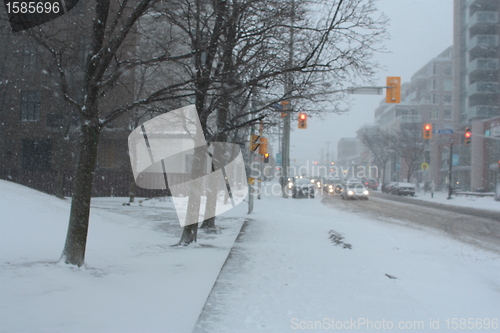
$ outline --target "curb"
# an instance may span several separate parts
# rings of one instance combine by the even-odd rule
[[[219,272],[209,293],[202,309],[194,326],[192,331],[193,333],[198,332],[203,332],[199,326],[200,321],[201,321],[207,317],[204,314],[208,312],[208,305],[207,303],[212,293],[216,286],[219,279],[220,275],[226,266],[228,262],[234,251],[234,245],[239,242],[241,242],[240,238],[245,234],[245,229],[247,228],[248,224],[252,220],[246,217],[231,248],[228,252],[227,256]]]

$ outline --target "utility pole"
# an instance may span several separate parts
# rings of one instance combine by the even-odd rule
[[[288,174],[290,162],[290,158],[289,154],[290,150],[290,138],[291,112],[287,112],[287,114],[284,118],[283,125],[282,157],[282,194],[283,198],[288,198],[287,187],[286,185],[288,180],[289,175]],[[295,5],[295,1],[293,0],[291,2],[291,16],[289,50],[288,68],[293,67],[294,39],[294,32],[293,25],[294,27]],[[292,75],[288,73],[286,78],[285,87],[285,95],[290,96],[293,89]],[[292,111],[291,100],[288,106],[288,111]]]
[[[259,160],[259,169],[258,188],[258,194],[257,199],[261,199],[261,185],[264,179],[263,174],[263,155],[259,154],[258,156]],[[263,120],[260,120],[259,129],[259,134],[260,138],[263,138],[263,129],[264,125],[263,124]]]
[[[248,214],[249,214],[253,211],[254,201],[254,183],[252,183],[255,179],[253,172],[252,164],[254,159],[254,151],[250,150],[250,159],[249,157],[250,165],[250,177],[253,181],[248,183],[249,189],[248,187],[249,192],[248,209]],[[255,132],[253,125],[251,128],[251,138],[252,138]]]
[[[328,142],[330,141],[326,142],[327,146],[326,157],[326,164],[329,169],[330,165],[330,161],[329,146],[330,142]]]
[[[453,140],[451,140],[450,145],[449,165],[448,182],[448,195],[447,199],[452,199],[452,167],[453,157],[452,159],[453,151]]]

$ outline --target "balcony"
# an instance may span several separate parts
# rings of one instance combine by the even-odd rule
[[[478,11],[471,15],[468,23],[470,31],[470,36],[472,37],[478,35],[491,34],[495,34],[497,29],[498,19],[498,13],[491,11]]]
[[[499,2],[495,0],[467,0],[467,5],[470,5],[469,10],[471,14],[471,15],[476,12],[479,11],[494,11],[498,10],[498,8]]]
[[[498,115],[499,109],[497,106],[483,105],[478,105],[473,107],[469,107],[467,112],[470,118],[480,117],[481,118],[488,118],[493,117]]]
[[[470,85],[469,84],[468,90],[469,96],[471,96],[477,94],[497,94],[499,90],[498,89],[498,83],[494,82],[476,82]]]
[[[468,68],[468,73],[471,74],[475,72],[485,72],[494,71],[498,70],[498,59],[492,58],[477,58],[468,63],[467,70]]]
[[[473,51],[477,49],[482,50],[490,48],[494,48],[498,47],[498,35],[495,35],[487,34],[485,35],[477,35],[470,39],[468,43],[469,51]]]

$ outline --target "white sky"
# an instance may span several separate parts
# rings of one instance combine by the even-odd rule
[[[453,43],[453,0],[379,0],[376,7],[387,15],[390,21],[388,28],[390,39],[385,42],[386,49],[391,53],[381,54],[376,54],[375,58],[385,70],[380,71],[375,80],[377,86],[385,86],[386,76],[400,76],[403,83],[408,82],[413,74]],[[374,111],[385,96],[377,95],[352,95],[352,104],[350,113],[342,115],[329,114],[323,121],[315,117],[308,119],[308,128],[304,130],[298,130],[296,121],[292,122],[291,145],[291,165],[295,164],[293,159],[297,159],[297,164],[305,164],[307,160],[311,162],[320,159],[321,149],[326,153],[327,141],[330,141],[330,150],[336,153],[337,141],[343,137],[354,137],[356,132],[363,124],[374,122]],[[277,142],[273,146],[275,152],[280,151]]]

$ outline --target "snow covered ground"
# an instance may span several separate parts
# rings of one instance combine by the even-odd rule
[[[496,211],[500,211],[500,201],[495,201],[493,197],[489,196],[485,197],[472,196],[458,195],[452,195],[452,199],[448,200],[448,192],[439,191],[434,194],[434,198],[431,198],[430,192],[426,192],[420,191],[415,198],[415,200],[419,200],[430,201],[439,203],[443,204],[481,209]]]
[[[332,209],[321,203],[321,198],[292,200],[264,194],[261,200],[256,200],[255,209],[214,287],[214,283],[246,215],[247,205],[241,204],[217,221],[221,232],[214,235],[200,233],[198,246],[170,247],[179,240],[181,231],[171,202],[166,199],[138,200],[133,206],[122,206],[126,198],[97,198],[93,200],[85,268],[79,269],[56,263],[61,253],[67,228],[70,203],[6,181],[0,181],[0,332],[191,332],[194,327],[196,332],[285,332],[306,329],[348,331],[387,331],[403,325],[406,332],[440,332],[445,331],[498,332],[500,308],[500,255],[457,242],[436,231],[386,222]]]
[[[79,269],[57,263],[64,245],[69,213],[69,202],[5,181],[0,181],[0,332],[190,332],[194,325],[243,222],[237,215],[244,216],[245,207],[241,205],[218,220],[221,233],[210,235],[200,232],[198,246],[180,247],[170,247],[179,240],[182,230],[178,222],[170,200],[145,200],[132,206],[122,206],[126,198],[94,198],[91,213],[86,258],[86,267]],[[113,210],[121,213],[113,213],[106,210]]]

